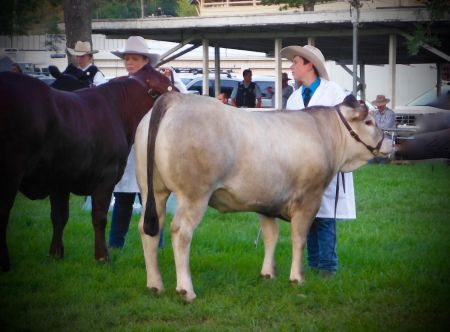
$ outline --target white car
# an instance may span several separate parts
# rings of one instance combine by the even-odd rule
[[[436,88],[433,88],[406,105],[402,106],[398,106],[395,108],[397,127],[402,128],[409,128],[407,127],[417,128],[418,121],[423,114],[431,114],[443,112],[446,113],[450,113],[450,85],[448,83],[442,86],[440,95],[438,98]]]

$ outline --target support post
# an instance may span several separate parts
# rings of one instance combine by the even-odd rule
[[[220,69],[220,49],[219,45],[216,44],[214,47],[215,56],[214,58],[215,78],[215,84],[214,82],[215,90],[215,97],[217,98],[221,91],[220,78],[221,78]]]
[[[282,41],[280,38],[276,38],[275,41],[274,45],[275,62],[276,75],[275,80],[275,103],[274,107],[277,109],[281,109],[282,107],[282,87],[281,78],[282,64],[282,60],[280,54],[280,53],[282,46]]]
[[[442,64],[440,63],[438,63],[436,64],[437,68],[437,82],[436,87],[437,93],[437,97],[439,97],[441,96],[442,84]]]
[[[364,63],[361,63],[360,66],[360,84],[361,88],[360,97],[362,100],[366,100],[366,91],[365,74],[365,67]]]
[[[353,28],[353,94],[356,98],[357,94],[357,74],[358,52],[358,28],[359,20],[360,8],[358,2],[359,1],[355,1],[356,4],[354,6],[356,10],[356,14],[353,18],[352,22]]]
[[[206,38],[202,40],[203,50],[203,67],[202,65],[203,73],[203,80],[202,89],[203,93],[202,94],[206,96],[209,96],[209,42]]]
[[[389,37],[389,70],[390,78],[389,83],[390,91],[391,103],[391,107],[394,111],[396,104],[396,35],[392,33]]]

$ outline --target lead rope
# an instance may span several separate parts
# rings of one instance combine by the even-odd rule
[[[339,172],[337,175],[337,179],[335,197],[334,216],[334,221],[336,222],[337,207],[338,203],[339,195],[339,175],[341,175],[342,179],[343,192],[345,193],[346,192],[345,185],[345,179],[344,174],[343,172]]]

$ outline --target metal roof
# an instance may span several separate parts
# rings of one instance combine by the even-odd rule
[[[156,17],[128,20],[92,20],[92,33],[104,34],[109,38],[126,38],[131,35],[140,35],[148,39],[201,45],[202,39],[208,39],[211,46],[217,45],[221,47],[262,52],[272,55],[274,51],[274,40],[279,37],[282,41],[282,46],[307,44],[309,38],[314,37],[316,46],[322,51],[326,59],[346,64],[352,63],[352,28],[356,13],[348,11],[323,11],[319,12],[284,12],[269,14],[213,17]],[[449,63],[450,45],[450,14],[439,21],[435,21],[431,26],[432,31],[441,41],[441,45],[431,51],[421,48],[417,55],[409,55],[406,44],[416,29],[416,22],[430,22],[429,12],[423,8],[401,7],[360,11],[358,33],[358,62],[366,64],[389,64],[389,35],[393,34],[397,35],[396,63],[400,64],[423,63]]]

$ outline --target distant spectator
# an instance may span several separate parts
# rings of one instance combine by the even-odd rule
[[[243,81],[239,83],[234,88],[232,92],[231,97],[232,105],[239,107],[257,108],[261,108],[261,91],[258,85],[254,82],[252,82],[252,72],[249,68],[243,71]]]
[[[289,79],[287,73],[282,73],[282,103],[281,107],[282,109],[286,109],[287,101],[291,94],[293,93],[294,89],[291,85],[288,84]],[[275,107],[275,94],[272,87],[268,87],[268,91],[271,97],[271,103],[272,107]]]
[[[67,48],[68,53],[76,57],[76,63],[79,69],[83,70],[83,75],[81,79],[87,82],[91,86],[97,86],[106,82],[107,81],[103,74],[93,63],[93,55],[99,51],[97,50],[92,50],[91,45],[89,41],[77,41],[74,48]]]
[[[217,99],[223,103],[224,104],[228,104],[228,97],[226,93],[222,92],[217,96]]]
[[[392,133],[388,133],[390,129],[394,129],[396,124],[395,121],[395,113],[391,109],[386,106],[391,100],[382,95],[377,95],[376,99],[371,103],[377,108],[375,114],[373,115],[375,119],[377,125],[381,130],[388,131],[384,134],[392,139],[393,137]],[[370,163],[385,163],[389,160],[384,157],[376,157],[368,162]]]
[[[173,67],[167,66],[169,67],[160,67],[159,69],[161,73],[162,73],[171,80],[180,93],[188,93],[186,86],[178,75]]]
[[[374,115],[375,120],[377,125],[380,129],[387,130],[395,128],[395,113],[390,109],[386,105],[391,101],[383,95],[377,95],[376,99],[371,103],[378,108]]]
[[[17,63],[12,63],[11,65],[11,69],[10,71],[18,74],[22,74],[23,72],[19,64]]]

